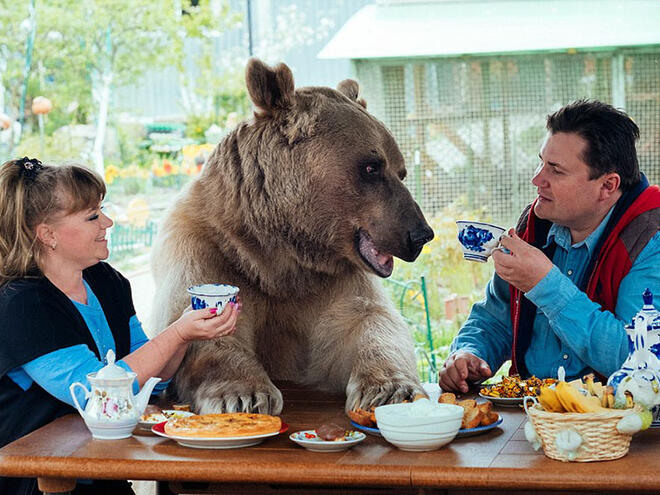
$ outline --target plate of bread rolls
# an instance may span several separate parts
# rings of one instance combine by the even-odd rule
[[[442,393],[438,399],[438,403],[445,403],[454,404],[463,407],[464,411],[464,415],[460,430],[458,432],[457,437],[466,437],[480,434],[495,428],[502,423],[503,418],[493,410],[493,403],[488,400],[484,402],[478,403],[473,399],[457,400],[455,394],[451,393]],[[347,412],[353,427],[371,435],[377,436],[381,436],[372,408],[367,410],[359,409]]]
[[[493,403],[488,400],[478,403],[473,399],[457,400],[455,394],[451,393],[442,393],[437,401],[440,403],[454,404],[463,407],[464,411],[463,420],[459,431],[456,437],[464,437],[479,434],[490,430],[501,424],[503,420],[493,409]]]

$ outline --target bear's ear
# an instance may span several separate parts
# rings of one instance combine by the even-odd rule
[[[268,115],[272,114],[274,110],[287,108],[291,104],[294,93],[294,81],[292,73],[288,66],[282,63],[272,68],[265,64],[260,60],[256,58],[252,58],[247,62],[246,73],[246,84],[248,92],[252,101],[259,110],[259,115]]]
[[[356,102],[366,109],[367,105],[365,100],[361,98],[358,98],[359,89],[359,85],[357,81],[351,79],[347,79],[340,82],[337,87],[338,91],[346,96],[350,99]]]

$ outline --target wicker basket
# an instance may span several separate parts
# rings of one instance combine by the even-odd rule
[[[618,422],[626,415],[630,413],[629,409],[615,409],[593,413],[557,413],[544,411],[538,404],[528,407],[526,400],[525,409],[532,424],[537,434],[540,438],[545,455],[555,460],[585,462],[611,460],[625,456],[628,452],[632,435],[619,433],[616,427]],[[555,440],[558,433],[569,428],[576,430],[583,439],[575,457],[571,457],[565,452],[557,448]]]

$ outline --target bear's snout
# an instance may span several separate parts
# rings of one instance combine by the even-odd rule
[[[408,233],[410,250],[411,254],[411,261],[417,258],[421,251],[424,245],[430,241],[434,238],[434,233],[432,229],[427,225],[423,225],[413,230]]]

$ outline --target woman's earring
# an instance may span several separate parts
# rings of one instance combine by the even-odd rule
[[[50,247],[53,249],[51,250],[55,250],[57,245],[55,242],[53,243],[52,243]]]

